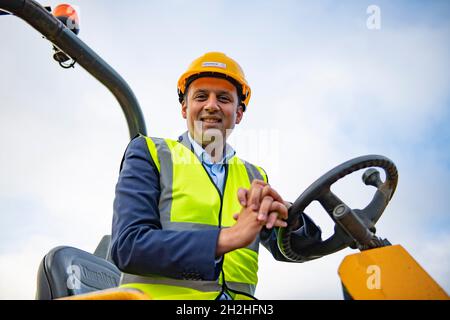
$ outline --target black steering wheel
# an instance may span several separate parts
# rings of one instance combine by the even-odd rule
[[[318,258],[341,250],[349,246],[354,248],[365,249],[377,246],[374,227],[393,195],[398,181],[398,173],[395,164],[388,158],[378,155],[366,155],[345,162],[326,173],[306,189],[297,199],[289,209],[288,224],[287,228],[280,228],[278,232],[278,245],[281,252],[288,260],[301,262]],[[315,200],[319,202],[335,223],[334,234],[326,239],[299,251],[292,248],[291,237],[300,216],[308,205]],[[375,186],[377,190],[371,202],[363,210],[351,209],[330,190],[331,186],[340,179],[358,170],[372,167],[378,167],[384,169],[386,176],[385,182],[381,181],[378,170],[372,168],[367,170],[363,175],[364,184]]]

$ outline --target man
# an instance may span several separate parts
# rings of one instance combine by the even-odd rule
[[[111,256],[116,265],[124,272],[121,280],[122,286],[140,289],[155,299],[227,299],[252,298],[257,284],[258,252],[260,240],[277,260],[287,261],[277,247],[275,228],[285,227],[288,211],[287,204],[267,182],[267,176],[261,168],[238,158],[226,141],[234,126],[240,123],[250,100],[251,91],[240,66],[234,60],[220,52],[210,52],[195,60],[177,82],[182,115],[187,123],[188,131],[175,140],[139,136],[131,141],[125,153],[116,190],[112,231]],[[304,243],[320,239],[320,231],[309,218],[302,214],[295,241],[298,248]],[[260,239],[260,231],[264,228],[272,232],[266,238]]]

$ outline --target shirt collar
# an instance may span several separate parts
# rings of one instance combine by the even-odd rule
[[[225,156],[219,162],[215,163],[214,164],[210,156],[191,136],[189,132],[187,135],[190,142],[193,148],[194,153],[199,157],[202,161],[203,162],[209,165],[218,164],[223,164],[229,161],[235,154],[236,153],[234,149],[227,143],[226,142],[225,151]]]

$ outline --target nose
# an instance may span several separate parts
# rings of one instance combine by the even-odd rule
[[[218,100],[215,94],[210,94],[207,101],[206,100],[206,104],[204,107],[205,111],[212,112],[216,112],[214,111],[220,110],[218,102]]]

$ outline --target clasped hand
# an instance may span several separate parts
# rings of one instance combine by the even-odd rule
[[[269,229],[276,227],[287,227],[286,220],[288,216],[288,208],[290,204],[284,201],[278,193],[268,184],[260,180],[254,180],[249,190],[240,188],[237,195],[239,201],[242,206],[241,211],[233,216],[236,222],[232,227],[221,230],[219,236],[217,245],[216,256],[219,256],[227,252],[250,245],[256,238],[259,233],[264,226]]]
[[[265,225],[267,229],[271,229],[273,226],[278,227],[286,227],[287,223],[284,221],[288,216],[288,210],[290,203],[284,201],[277,191],[268,184],[260,180],[254,180],[249,190],[242,188],[238,189],[238,200],[243,207],[240,213],[233,216],[237,221],[239,217],[246,209],[254,212],[258,212],[256,218],[263,227]]]

